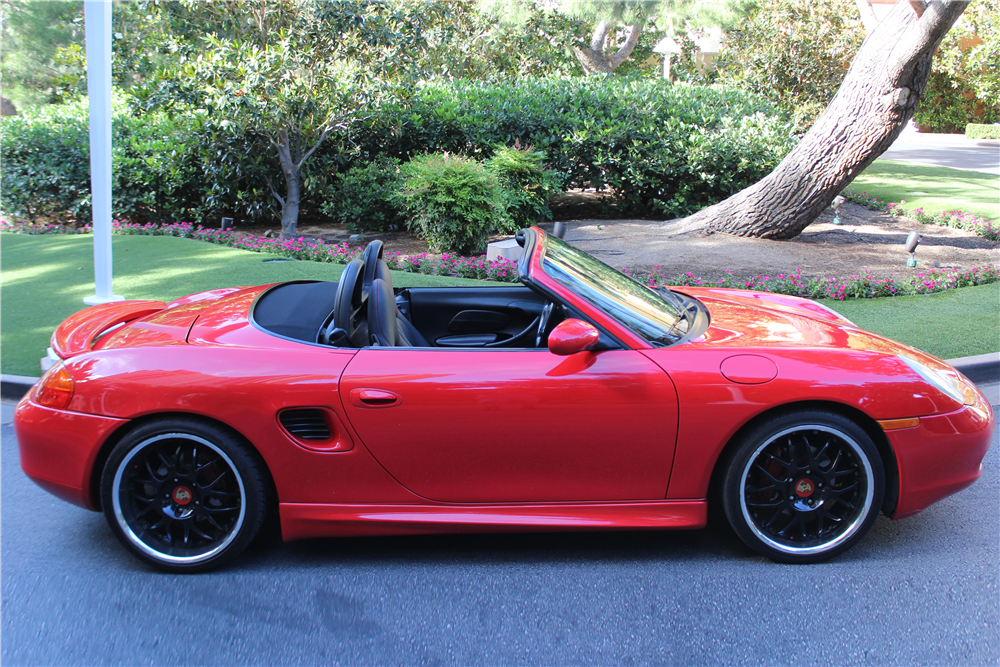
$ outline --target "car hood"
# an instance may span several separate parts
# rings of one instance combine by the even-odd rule
[[[716,288],[684,288],[672,288],[697,299],[709,310],[710,324],[704,334],[692,340],[690,344],[697,346],[756,348],[817,348],[875,352],[913,357],[937,367],[947,366],[933,356],[879,335],[861,329],[845,318],[815,301],[778,294]]]

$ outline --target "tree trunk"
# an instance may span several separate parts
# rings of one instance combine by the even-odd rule
[[[898,2],[863,43],[834,99],[802,140],[767,177],[738,193],[689,217],[667,223],[667,229],[677,233],[707,228],[736,235],[778,239],[788,239],[797,236],[829,206],[835,196],[892,144],[913,114],[930,76],[932,57],[940,42],[968,4],[962,0],[952,1],[932,0],[921,7],[920,16],[911,2]]]
[[[573,47],[574,53],[580,62],[586,75],[599,74],[609,75],[622,63],[626,60],[635,48],[644,25],[646,19],[642,19],[629,27],[629,32],[624,43],[615,54],[610,56],[605,53],[605,47],[609,34],[614,30],[615,26],[607,21],[600,21],[595,29],[589,47]]]
[[[271,185],[272,195],[278,200],[282,207],[282,229],[280,238],[287,240],[297,237],[297,221],[301,197],[300,186],[300,169],[301,163],[295,150],[296,156],[292,154],[293,149],[287,129],[282,129],[277,134],[277,139],[272,141],[278,153],[279,161],[286,184],[286,194],[283,199]]]
[[[875,14],[872,4],[872,0],[856,0],[858,11],[866,32],[866,37],[872,33],[879,22]]]

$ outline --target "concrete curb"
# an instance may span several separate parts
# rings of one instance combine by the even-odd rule
[[[977,385],[1000,383],[1000,352],[986,354],[946,360]],[[25,395],[39,378],[34,377],[2,374],[0,378],[0,398],[18,400]]]

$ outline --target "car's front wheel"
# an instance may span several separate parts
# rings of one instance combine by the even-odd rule
[[[241,552],[258,532],[266,512],[266,489],[260,467],[245,445],[237,436],[210,422],[193,418],[172,418],[151,421],[130,432],[114,448],[104,468],[101,487],[103,510],[112,529],[123,544],[137,557],[163,570],[174,572],[202,571],[219,566]]]
[[[882,504],[884,491],[884,470],[877,448],[866,432],[851,420],[839,414],[822,411],[796,411],[762,422],[745,434],[736,445],[725,468],[722,490],[723,508],[733,529],[748,546],[774,560],[789,563],[812,563],[828,559],[849,549],[865,535],[876,520]]]

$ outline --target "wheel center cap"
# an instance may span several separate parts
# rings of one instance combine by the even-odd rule
[[[794,486],[795,493],[801,498],[806,498],[812,495],[815,489],[814,482],[808,478],[802,478],[796,482]]]
[[[192,499],[192,494],[190,489],[184,486],[177,486],[172,493],[172,498],[175,503],[182,506],[189,504]]]

